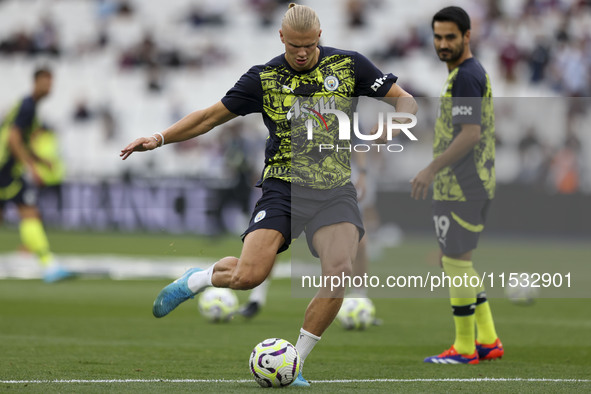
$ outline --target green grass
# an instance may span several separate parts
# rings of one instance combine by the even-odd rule
[[[0,288],[1,315],[0,326],[2,353],[0,364],[0,380],[109,379],[249,379],[247,360],[252,347],[263,338],[278,336],[295,341],[306,301],[291,298],[288,280],[277,280],[272,283],[269,304],[257,318],[251,321],[236,319],[228,324],[210,324],[198,315],[195,301],[186,302],[164,320],[151,317],[151,301],[166,281],[125,281],[79,280],[47,286],[39,281],[2,281]],[[540,300],[532,307],[520,307],[498,299],[494,306],[497,326],[507,350],[504,360],[472,366],[440,366],[422,364],[422,357],[442,351],[451,341],[451,321],[446,300],[398,300],[376,299],[376,307],[385,324],[362,332],[348,332],[335,325],[328,330],[306,364],[306,378],[312,380],[343,379],[505,378],[590,379],[591,348],[588,336],[591,320],[587,300]],[[365,391],[447,391],[464,388],[488,391],[524,391],[571,392],[591,389],[591,383],[512,382],[490,383],[403,382],[399,383],[317,383],[312,390],[329,392],[359,389]],[[67,392],[94,391],[156,392],[167,391],[239,391],[259,389],[254,382],[250,383],[130,383],[58,384],[54,383],[2,384],[0,389],[19,389]]]
[[[272,281],[267,307],[252,322],[237,318],[228,324],[210,324],[198,315],[196,301],[189,301],[161,320],[151,316],[151,302],[167,281],[76,280],[50,285],[37,280],[0,280],[0,381],[19,380],[202,379],[249,380],[245,382],[202,383],[143,382],[114,383],[0,383],[0,392],[24,391],[29,392],[257,392],[261,390],[250,377],[247,365],[250,350],[264,338],[278,336],[295,342],[308,300],[292,297],[289,279]],[[421,362],[425,356],[439,353],[450,345],[453,337],[452,320],[447,299],[397,299],[375,298],[377,314],[385,323],[362,332],[343,331],[338,325],[331,326],[306,362],[305,377],[313,382],[336,379],[469,379],[474,378],[591,379],[591,310],[588,299],[540,299],[532,306],[517,306],[503,299],[492,300],[492,306],[498,331],[507,351],[503,360],[471,366],[428,365]],[[59,253],[105,253],[165,255],[204,255],[235,254],[240,245],[235,238],[214,240],[194,237],[165,235],[97,234],[51,232],[50,239]],[[442,392],[457,391],[510,392],[591,392],[590,382],[534,382],[522,381],[488,382],[405,381],[401,382],[313,383],[310,392]],[[411,240],[395,250],[402,256],[418,256],[429,253],[432,241]],[[503,248],[517,248],[517,252],[527,254],[511,242],[496,241],[479,250],[483,259],[492,259],[491,254]],[[0,230],[1,247],[10,231]],[[537,258],[553,257],[542,248]],[[176,252],[169,248],[170,242],[176,244]]]
[[[49,230],[48,237],[53,251],[57,254],[78,254],[82,255],[105,254],[113,254],[126,256],[143,255],[162,257],[203,256],[212,257],[219,256],[219,251],[228,254],[236,254],[240,252],[241,244],[238,236],[232,237],[200,237],[193,235],[158,234],[119,233],[80,231],[75,232],[56,230]],[[0,227],[0,253],[14,251],[20,244],[19,232],[17,228]]]

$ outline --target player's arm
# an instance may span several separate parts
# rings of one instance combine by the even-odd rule
[[[124,160],[128,157],[135,151],[143,151],[152,150],[162,145],[162,136],[165,144],[184,141],[206,133],[215,127],[224,123],[236,117],[236,115],[229,111],[223,103],[220,101],[205,109],[195,111],[189,114],[163,131],[161,136],[158,134],[148,137],[141,137],[132,142],[121,150],[120,156]]]
[[[418,112],[418,106],[413,96],[395,83],[390,88],[384,97],[385,98],[394,99],[387,101],[389,104],[394,105],[397,113],[410,113],[414,115]],[[393,120],[401,124],[410,123],[411,119],[407,117],[402,117],[396,118],[396,116]],[[374,141],[379,144],[384,144],[388,142],[386,134],[384,132],[381,137]],[[376,124],[371,131],[372,135],[378,131],[379,124]],[[399,129],[393,131],[392,137],[396,137],[402,131]]]
[[[12,153],[16,158],[20,162],[24,165],[27,170],[32,174],[35,181],[39,185],[44,184],[37,172],[35,168],[35,163],[36,159],[34,155],[26,145],[23,140],[21,131],[19,127],[15,125],[12,125],[10,131],[8,141],[9,146]]]
[[[461,159],[473,149],[477,145],[480,140],[481,132],[481,126],[477,124],[463,124],[460,132],[446,150],[437,157],[425,168],[416,175],[411,181],[412,190],[411,191],[411,197],[414,199],[426,199],[429,187],[433,181],[437,172]]]
[[[393,103],[396,108],[396,112],[401,112],[415,114],[418,112],[418,106],[413,96],[398,85],[399,84],[394,83],[387,92],[385,97],[391,98],[395,99]],[[397,119],[402,123],[409,123],[411,120],[407,118]]]

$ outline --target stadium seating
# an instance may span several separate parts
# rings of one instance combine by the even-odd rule
[[[40,110],[42,118],[59,132],[68,169],[68,180],[118,177],[123,171],[117,153],[124,144],[138,136],[160,130],[177,119],[171,114],[183,114],[216,102],[251,65],[263,63],[283,51],[277,32],[284,7],[276,8],[273,26],[261,27],[251,2],[244,0],[206,0],[130,1],[132,15],[108,14],[105,4],[117,5],[117,1],[45,0],[5,0],[0,3],[0,42],[19,30],[32,34],[43,17],[51,19],[57,28],[61,53],[59,57],[30,56],[21,54],[0,57],[0,78],[4,91],[0,98],[0,114],[8,111],[16,96],[27,92],[31,72],[37,64],[48,62],[56,70],[55,91]],[[430,42],[430,17],[442,4],[428,0],[410,2],[396,1],[367,1],[367,25],[353,30],[346,25],[345,1],[325,0],[312,3],[322,20],[323,44],[362,52],[370,58],[381,51],[393,37],[405,38],[410,28],[416,26],[427,41],[425,46],[402,57],[376,60],[380,68],[399,75],[401,85],[422,96],[437,97],[446,72],[433,53]],[[152,176],[203,176],[215,161],[217,137],[208,135],[187,153],[168,148],[151,157],[137,157],[125,164],[126,169],[140,174],[149,162]],[[120,67],[122,54],[136,47],[148,32],[159,50],[176,49],[186,59],[202,58],[183,67],[159,67],[163,90],[157,93],[147,91],[147,67]],[[494,82],[496,96],[546,96],[557,95],[548,87],[530,86],[525,77],[514,84],[505,84],[497,66],[498,49],[493,42],[483,42],[477,55],[487,68]],[[95,115],[108,105],[116,121],[115,136],[107,139],[100,116],[83,123],[73,121],[72,114],[76,101],[86,99]],[[186,20],[192,5],[224,16],[225,24],[193,27]],[[244,121],[263,140],[265,133],[258,116],[250,116]],[[482,18],[483,2],[460,1],[478,20]],[[394,181],[406,180],[415,171],[412,165],[391,174]],[[503,2],[504,11],[508,16],[517,15],[523,2]],[[430,155],[429,138],[412,161],[425,162]],[[107,32],[108,43],[101,48],[97,44],[102,28]],[[505,154],[510,163],[516,163],[516,149]],[[497,130],[505,140],[511,141],[515,134]],[[556,18],[550,13],[547,24]],[[213,47],[216,53],[205,56]]]

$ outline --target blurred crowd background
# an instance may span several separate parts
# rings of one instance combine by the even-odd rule
[[[230,199],[253,185],[263,166],[263,146],[267,133],[258,114],[238,119],[204,137],[170,146],[148,155],[135,155],[125,163],[120,161],[118,151],[132,139],[161,130],[192,110],[209,106],[219,99],[251,65],[264,63],[284,51],[277,32],[288,0],[0,0],[0,114],[5,114],[18,98],[30,91],[32,71],[39,65],[49,65],[54,71],[54,91],[39,110],[41,121],[55,134],[65,169],[63,183],[96,184],[146,179],[189,179],[236,191],[220,198]],[[362,52],[383,70],[399,76],[399,83],[417,97],[438,98],[446,76],[446,66],[437,59],[432,44],[431,17],[437,10],[452,3],[464,7],[472,17],[472,49],[491,76],[497,109],[497,172],[499,183],[531,185],[549,194],[591,193],[591,114],[588,97],[591,92],[591,0],[471,0],[450,2],[437,0],[301,0],[318,12],[323,30],[321,44]],[[387,190],[407,189],[409,179],[430,160],[432,131],[428,121],[417,128],[419,140],[413,148],[414,155],[390,154],[379,182]]]

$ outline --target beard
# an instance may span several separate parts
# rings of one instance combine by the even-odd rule
[[[460,59],[463,56],[464,52],[464,44],[462,40],[462,43],[457,47],[452,49],[438,50],[437,52],[439,59],[443,62],[449,63],[453,63]]]

